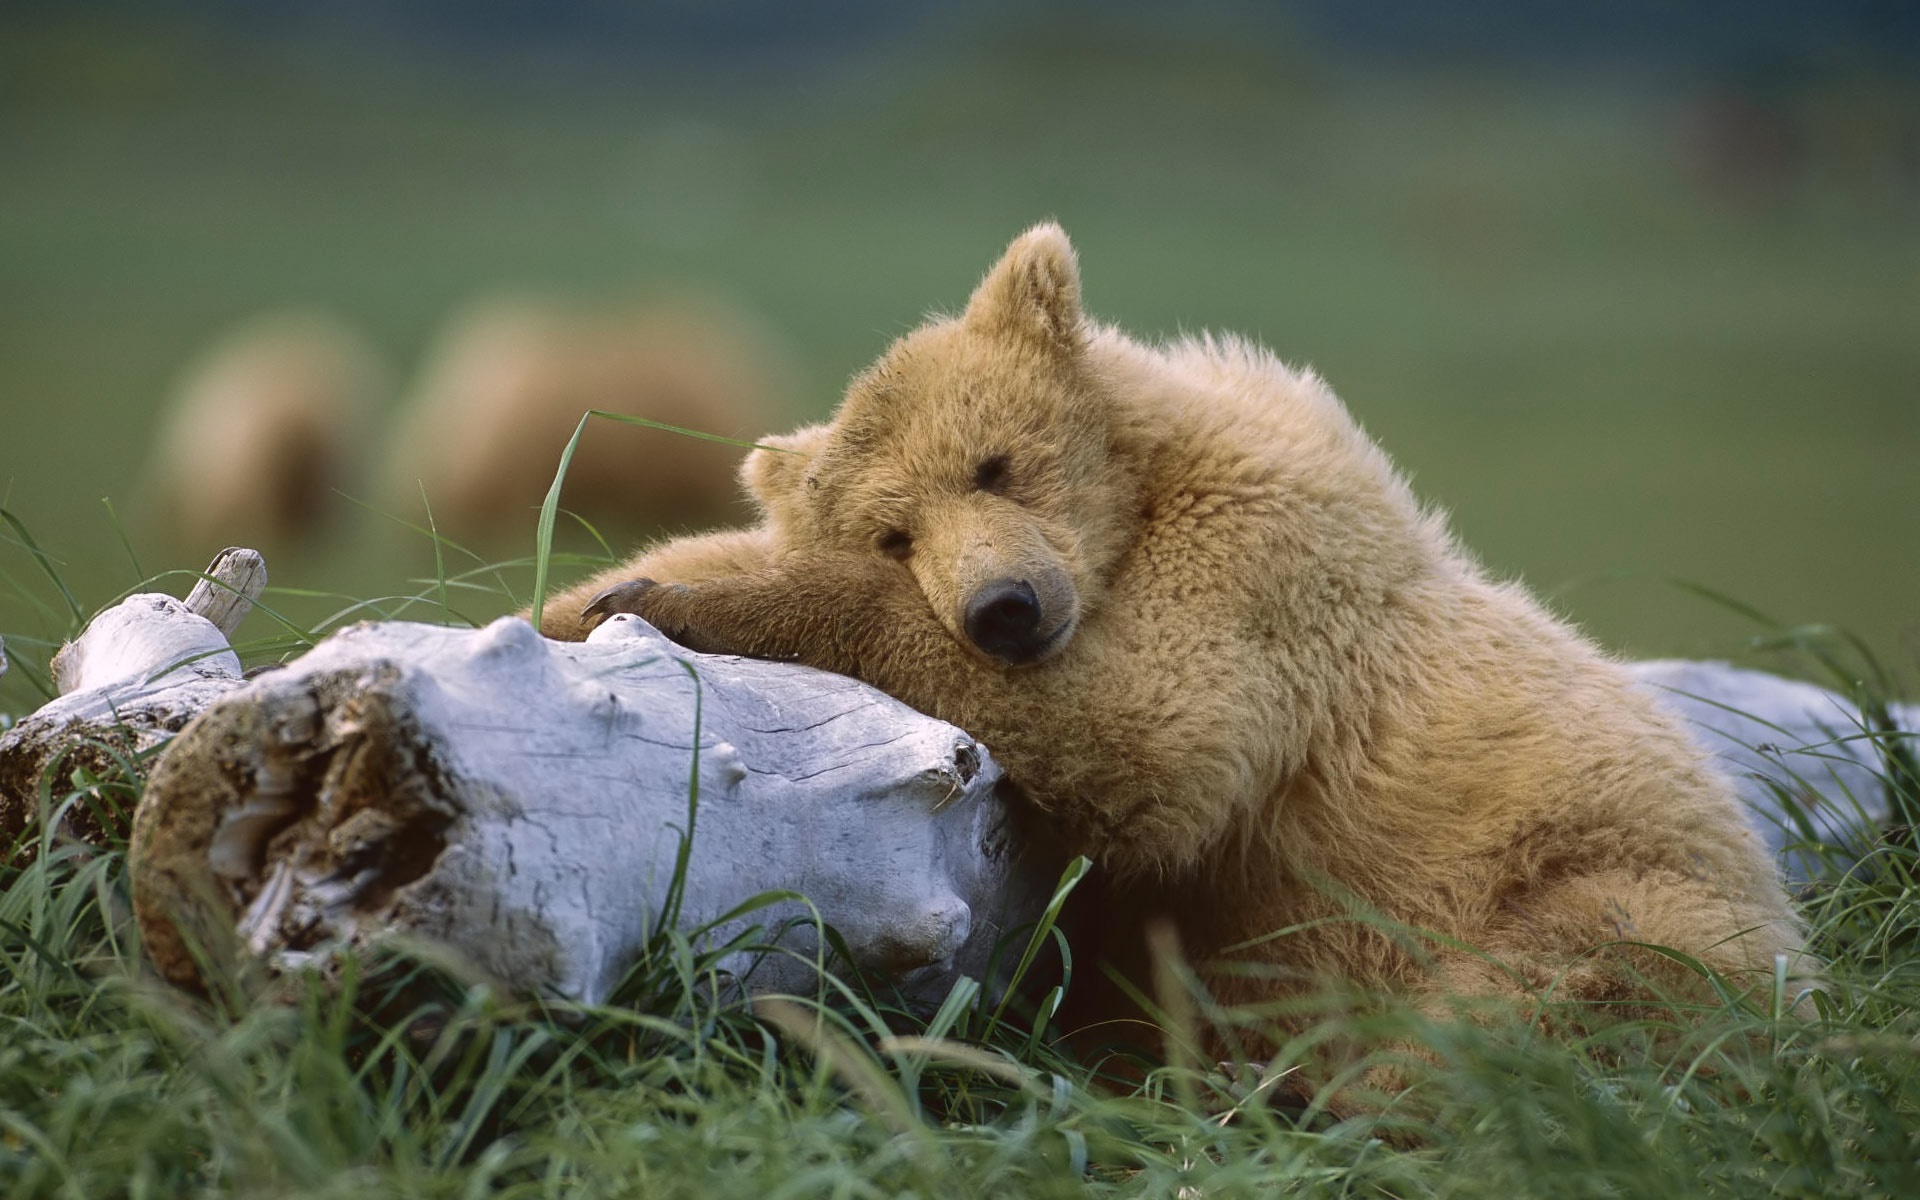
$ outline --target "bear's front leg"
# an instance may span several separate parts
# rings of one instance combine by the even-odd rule
[[[640,616],[676,642],[698,652],[740,655],[778,661],[796,661],[828,671],[865,678],[862,666],[876,655],[884,655],[904,624],[859,563],[842,570],[815,561],[803,567],[769,563],[752,570],[688,583],[669,583],[642,576],[608,586],[583,607],[579,620],[584,630],[619,612]]]
[[[582,630],[590,630],[611,616],[625,614],[641,617],[674,642],[696,652],[718,654],[746,654],[746,650],[718,643],[711,634],[703,634],[693,615],[701,608],[696,598],[689,600],[697,590],[695,585],[663,583],[643,577],[614,584],[601,592],[586,605],[578,619]]]
[[[687,584],[754,573],[767,567],[773,553],[769,535],[762,529],[720,531],[666,541],[549,597],[542,610],[541,632],[551,639],[573,641],[582,640],[597,621],[584,619],[584,610],[597,596],[622,582],[642,578],[668,580]],[[522,615],[531,618],[531,610],[523,610]]]

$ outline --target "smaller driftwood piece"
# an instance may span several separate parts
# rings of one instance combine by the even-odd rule
[[[262,556],[250,549],[228,548],[216,557],[184,601],[164,594],[136,594],[97,615],[80,638],[60,649],[49,666],[60,696],[0,735],[0,857],[40,821],[44,782],[58,765],[64,773],[80,766],[105,775],[116,758],[131,760],[163,744],[216,699],[243,682],[240,662],[228,642],[267,584]],[[97,810],[77,807],[67,813],[58,834],[96,843],[109,833],[124,835],[126,829],[104,830]],[[63,789],[54,786],[47,793],[56,800]]]

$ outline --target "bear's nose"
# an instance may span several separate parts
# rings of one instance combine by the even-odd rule
[[[1032,661],[1045,646],[1046,639],[1040,635],[1041,609],[1033,588],[1024,580],[1002,579],[989,584],[974,595],[966,607],[964,625],[968,639],[982,651],[1011,665],[1017,665]]]

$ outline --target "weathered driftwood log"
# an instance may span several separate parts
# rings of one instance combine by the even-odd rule
[[[241,665],[227,642],[266,585],[266,571],[259,553],[231,547],[218,555],[184,601],[161,594],[137,594],[96,616],[82,636],[60,650],[49,665],[60,696],[0,735],[0,856],[39,817],[41,782],[56,763],[106,773],[115,757],[132,758],[166,741],[223,693],[241,684]],[[99,811],[75,807],[60,832],[93,842],[110,832],[100,827]],[[53,787],[49,795],[56,800],[62,789]]]
[[[240,940],[250,952],[287,959],[402,932],[449,946],[477,966],[519,988],[597,1003],[610,993],[663,919],[690,929],[720,920],[708,943],[808,916],[794,900],[721,921],[743,901],[775,889],[804,893],[843,937],[854,965],[936,999],[960,971],[980,978],[1001,935],[1036,914],[1058,864],[1020,855],[1011,811],[995,793],[1000,770],[970,737],[852,680],[795,666],[688,653],[634,618],[608,622],[583,645],[548,642],[520,619],[504,618],[478,632],[400,623],[349,628],[294,663],[223,697],[175,741],[153,772],[136,819],[131,870],[137,914],[155,962],[173,980],[193,981],[192,950]],[[733,954],[722,966],[756,991],[809,985],[817,930],[803,920],[785,931],[783,955]]]

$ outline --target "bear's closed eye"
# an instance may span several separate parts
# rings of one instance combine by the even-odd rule
[[[882,553],[899,561],[904,561],[911,556],[913,548],[913,539],[907,532],[897,529],[887,531],[876,540],[876,545]]]
[[[1007,455],[1001,454],[984,459],[976,468],[974,478],[974,489],[982,491],[997,493],[1003,491],[1007,483],[1010,463]]]

